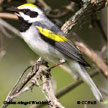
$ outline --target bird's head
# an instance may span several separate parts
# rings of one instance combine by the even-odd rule
[[[43,11],[36,6],[37,5],[29,4],[24,4],[17,7],[18,8],[14,8],[12,9],[11,7],[11,11],[14,11],[19,18],[23,18],[26,22],[31,23],[32,23],[36,21],[43,20],[41,19],[45,16],[44,15]]]

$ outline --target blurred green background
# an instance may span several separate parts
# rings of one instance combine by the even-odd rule
[[[8,38],[2,35],[0,35],[1,38],[2,36],[3,42],[3,46],[6,53],[1,59],[0,57],[0,107],[3,103],[3,102],[11,89],[20,75],[26,68],[28,66],[29,66],[31,61],[33,60],[33,61],[37,60],[38,56],[30,50],[28,46],[25,44],[23,40],[16,36],[15,37],[12,33],[13,37],[14,38]],[[59,101],[67,108],[84,108],[84,105],[80,104],[79,106],[77,103],[77,101],[84,101],[89,100],[94,101],[96,100],[88,86],[84,83],[74,89],[70,92],[60,98]],[[99,52],[104,44],[104,41],[101,35],[102,35],[98,28],[96,27],[92,29],[89,29],[88,24],[89,26],[89,21],[86,21],[85,23],[81,25],[77,25],[75,29],[73,29],[88,46],[98,52],[98,50]],[[56,81],[57,87],[56,92],[60,91],[63,88],[75,81],[69,74],[62,69],[58,67],[54,69],[51,71],[53,77]],[[43,95],[38,87],[34,87],[32,92],[30,91],[24,94],[23,94],[13,101],[41,101],[45,99],[44,95]],[[101,73],[94,77],[93,78],[93,79],[95,83],[98,87],[106,88],[106,80],[102,74]],[[71,1],[67,0],[61,0],[57,1],[53,0],[46,0],[46,4],[47,3],[53,8],[58,8],[62,5],[65,5],[69,3]],[[15,27],[18,28],[19,26],[18,22],[19,21],[6,19],[4,20],[11,24]],[[106,105],[102,105],[98,103],[95,105],[87,105],[87,108],[106,108]],[[12,6],[16,5],[17,6],[22,3],[23,3],[23,1],[21,2],[18,0],[15,1],[9,4],[4,3],[5,6],[9,5]],[[26,105],[9,105],[9,107],[7,108],[17,108],[21,107],[22,108],[28,108],[29,106],[30,105],[24,106]],[[63,22],[67,20],[71,14],[69,14],[69,15],[60,19]],[[47,108],[47,106],[43,107],[46,108]],[[104,22],[103,18],[102,21]],[[106,97],[103,98],[106,99]],[[101,17],[101,12],[100,15]]]

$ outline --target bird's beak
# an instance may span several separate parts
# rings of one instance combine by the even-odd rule
[[[14,12],[15,12],[15,15],[20,16],[19,11],[20,13],[20,9],[13,7],[9,8],[7,8],[7,11]]]
[[[19,11],[19,9],[14,7],[10,7],[12,8],[7,8],[7,11],[15,12],[18,13]]]

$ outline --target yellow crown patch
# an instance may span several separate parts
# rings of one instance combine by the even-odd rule
[[[28,6],[32,7],[36,7],[36,5],[32,4],[24,4],[22,5],[21,5],[17,8],[22,8]]]

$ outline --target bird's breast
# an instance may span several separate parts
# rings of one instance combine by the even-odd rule
[[[25,32],[21,33],[22,37],[24,40],[28,45],[35,53],[43,58],[48,61],[53,62],[57,62],[61,59],[65,57],[58,51],[54,48],[55,47],[50,45],[41,38],[39,33],[36,29],[34,30],[30,28],[31,29]]]

